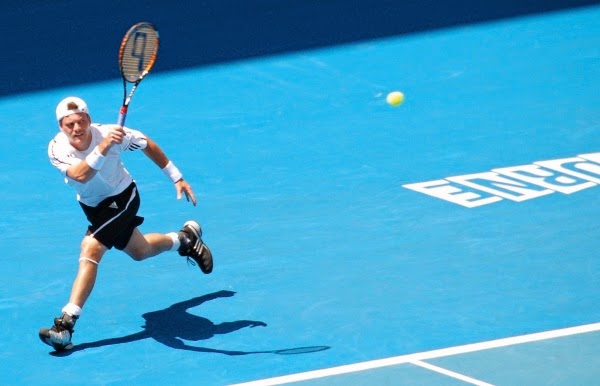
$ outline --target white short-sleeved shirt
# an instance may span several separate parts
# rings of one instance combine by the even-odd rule
[[[68,138],[64,133],[60,132],[49,142],[48,153],[50,161],[61,173],[65,178],[65,182],[74,187],[77,192],[77,199],[84,204],[94,207],[104,199],[120,193],[130,185],[133,179],[122,163],[120,155],[124,151],[130,151],[147,148],[147,141],[144,134],[139,131],[124,127],[125,135],[122,144],[116,144],[111,147],[101,168],[92,179],[84,183],[73,180],[66,175],[68,167],[85,159],[93,150],[108,134],[110,129],[117,125],[103,125],[94,123],[90,127],[92,138],[89,148],[84,151],[77,150],[69,143]]]

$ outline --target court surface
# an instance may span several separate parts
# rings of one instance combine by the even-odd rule
[[[87,100],[95,122],[116,122],[122,89],[119,79],[1,97],[0,104],[2,183],[0,315],[4,324],[0,352],[1,384],[206,385],[294,383],[301,385],[594,385],[600,377],[600,262],[598,258],[600,158],[600,7],[595,6],[249,59],[150,75],[141,85],[129,109],[128,126],[139,129],[158,142],[196,190],[199,206],[177,201],[170,181],[141,153],[125,154],[124,163],[137,181],[142,197],[143,232],[175,232],[190,217],[200,221],[215,258],[215,272],[207,276],[172,252],[139,263],[114,250],[103,258],[96,286],[75,329],[75,350],[58,355],[38,340],[37,330],[49,326],[68,300],[86,222],[72,191],[48,162],[45,148],[57,130],[53,110],[61,98],[74,94]],[[395,89],[405,92],[406,102],[396,109],[386,104],[385,95]]]

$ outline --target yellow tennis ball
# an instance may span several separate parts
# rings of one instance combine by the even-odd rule
[[[402,92],[398,91],[393,91],[388,94],[386,98],[387,103],[393,106],[398,106],[402,104],[404,100],[404,95]]]

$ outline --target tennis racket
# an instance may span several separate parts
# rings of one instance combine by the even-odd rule
[[[141,22],[132,26],[126,33],[122,40],[119,51],[119,65],[123,81],[123,100],[118,119],[118,126],[124,126],[128,108],[134,93],[140,83],[152,68],[156,60],[159,44],[159,35],[155,26],[147,22]],[[134,83],[128,94],[127,89],[128,83]]]

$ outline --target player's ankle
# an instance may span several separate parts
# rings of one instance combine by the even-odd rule
[[[172,247],[171,245],[170,251],[179,251],[179,250],[181,246],[181,241],[180,236],[178,233],[174,232],[169,232],[171,233],[167,233],[166,235],[171,238],[172,242]]]
[[[82,312],[82,308],[77,305],[73,303],[68,303],[63,307],[62,312],[67,314],[73,318],[76,319],[80,316]]]

